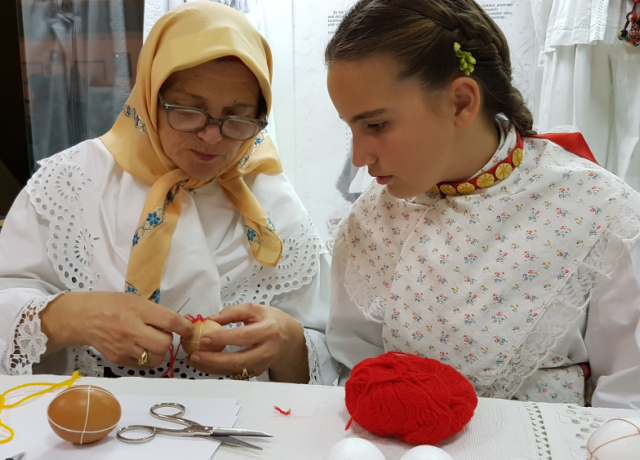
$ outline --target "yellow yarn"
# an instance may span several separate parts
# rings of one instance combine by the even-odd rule
[[[69,380],[58,383],[27,383],[8,390],[1,394],[0,395],[0,416],[3,409],[7,409],[15,407],[27,400],[46,393],[59,387],[66,386],[69,388],[75,381],[81,377],[76,370]],[[25,397],[18,401],[12,404],[5,404],[7,395],[11,392],[24,388],[32,386],[41,386],[43,385],[47,385],[51,387]],[[0,417],[0,429],[4,429],[10,433],[7,439],[0,439],[0,444],[7,443],[13,439],[15,433],[10,427],[4,424]]]

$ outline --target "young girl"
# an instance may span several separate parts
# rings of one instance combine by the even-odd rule
[[[474,0],[360,0],[346,16],[326,49],[329,93],[338,112],[353,131],[353,164],[367,169],[377,179],[357,201],[336,230],[332,276],[332,309],[328,330],[329,349],[344,366],[341,381],[347,379],[350,369],[363,359],[395,350],[439,360],[456,368],[473,384],[479,396],[617,407],[640,408],[640,196],[616,176],[596,164],[580,133],[535,134],[532,117],[513,85],[509,49],[503,33]]]

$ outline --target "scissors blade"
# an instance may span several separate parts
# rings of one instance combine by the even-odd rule
[[[213,436],[240,436],[263,437],[274,437],[266,432],[245,429],[233,428],[207,427],[207,429],[211,434]]]
[[[228,444],[245,447],[254,448],[254,449],[263,450],[261,447],[257,446],[235,438],[228,436],[224,436],[211,435],[207,436],[200,436],[208,440],[217,441],[223,443]]]

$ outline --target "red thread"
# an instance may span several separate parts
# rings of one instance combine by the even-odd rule
[[[187,314],[188,319],[193,323],[195,323],[199,321],[204,322],[208,319],[203,317],[201,316],[203,315],[199,314],[195,317],[190,314]]]
[[[174,371],[175,363],[181,344],[182,338],[174,354],[174,348],[172,344],[169,349],[171,356],[169,364],[169,368],[161,375],[161,378],[169,375],[170,379],[174,377]],[[195,317],[190,314],[187,314],[186,316],[193,324],[199,321],[204,322],[208,319],[202,317],[201,313]]]
[[[281,409],[277,406],[274,406],[274,409],[280,413],[287,416],[291,414],[291,409],[290,409],[287,411],[285,411]]]
[[[174,371],[175,363],[180,347],[180,342],[174,353],[174,348],[172,343],[169,350],[171,357],[170,359],[169,366],[165,372],[161,375],[161,378],[165,377],[168,373],[170,378],[174,378]]]
[[[408,443],[434,445],[460,431],[471,419],[478,402],[473,386],[466,378],[452,367],[435,360],[397,352],[388,352],[377,357],[364,360],[354,367],[345,387],[345,399],[347,410],[360,426],[380,436],[394,436]]]
[[[345,428],[345,431],[347,431],[351,426],[353,422],[353,417],[351,417],[348,423]]]

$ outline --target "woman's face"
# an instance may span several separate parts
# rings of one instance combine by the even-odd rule
[[[427,102],[425,89],[415,80],[398,80],[399,67],[395,60],[389,57],[380,56],[354,61],[338,61],[330,65],[328,71],[328,91],[340,116],[351,128],[353,135],[353,165],[359,167],[368,167],[368,171],[379,183],[387,186],[389,193],[398,198],[414,197],[427,191],[439,182],[454,180],[451,176],[454,135],[453,111],[440,110],[440,95],[431,93]]]
[[[173,73],[162,86],[161,95],[166,103],[197,108],[209,113],[214,118],[222,118],[233,115],[251,118],[257,118],[261,91],[257,78],[247,67],[236,61],[220,59],[207,62],[198,66]],[[200,132],[185,132],[177,131],[170,127],[167,120],[167,113],[158,106],[158,133],[165,153],[178,167],[195,179],[208,180],[214,178],[235,161],[239,149],[243,142],[222,137],[218,126],[211,124]]]

